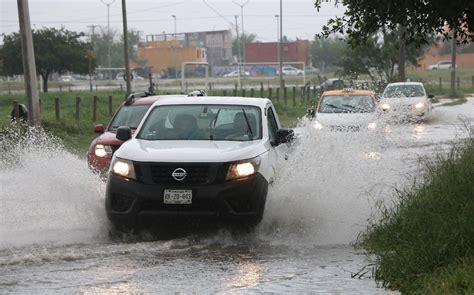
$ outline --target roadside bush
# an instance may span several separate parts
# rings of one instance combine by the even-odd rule
[[[377,255],[377,266],[375,272],[376,279],[382,282],[384,287],[398,289],[404,293],[419,292],[423,293],[428,292],[427,278],[432,277],[434,273],[441,274],[433,277],[447,276],[443,269],[460,263],[466,269],[473,269],[472,263],[474,259],[474,139],[471,128],[469,138],[454,145],[448,154],[439,154],[430,160],[424,160],[425,168],[422,184],[413,186],[405,191],[399,192],[398,204],[392,208],[384,207],[382,211],[382,218],[378,223],[371,225],[361,237],[359,244],[366,249],[369,253]],[[474,280],[466,279],[461,272],[447,272],[452,275],[450,284],[455,288],[449,291],[455,293],[461,290],[474,290]],[[466,265],[466,261],[472,264]]]

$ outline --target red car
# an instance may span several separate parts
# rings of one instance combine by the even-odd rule
[[[116,131],[119,126],[128,126],[133,130],[137,128],[145,114],[153,103],[163,96],[159,95],[154,95],[144,92],[146,93],[137,93],[129,95],[125,101],[116,112],[105,129],[102,124],[96,125],[94,131],[102,135],[94,139],[91,144],[88,151],[88,164],[90,169],[104,174],[108,169],[114,152],[124,143],[116,138]],[[186,96],[204,96],[207,94],[204,91],[198,90],[190,93]],[[172,95],[181,97],[186,95]]]

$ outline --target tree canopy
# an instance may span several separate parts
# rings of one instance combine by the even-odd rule
[[[422,44],[429,42],[431,34],[438,33],[448,38],[451,32],[455,32],[458,42],[465,43],[474,40],[474,0],[413,0],[409,1],[400,0],[375,1],[371,0],[335,0],[336,5],[341,4],[345,6],[346,10],[343,16],[330,19],[324,27],[321,35],[326,37],[334,33],[346,34],[356,43],[362,42],[383,27],[393,30],[402,25],[405,29],[405,37],[408,43]],[[315,0],[315,7],[319,11],[323,0]]]
[[[59,29],[51,28],[46,28],[32,31],[37,72],[43,79],[43,91],[47,92],[48,88],[48,79],[53,72],[60,74],[69,71],[76,73],[83,74],[89,73],[89,67],[95,68],[95,61],[90,54],[91,47],[90,43],[83,41],[84,34],[70,31],[63,28]],[[7,75],[14,75],[23,74],[23,68],[21,50],[21,37],[19,33],[13,33],[9,35],[3,35],[3,45],[0,54],[0,58],[3,62],[3,73]]]

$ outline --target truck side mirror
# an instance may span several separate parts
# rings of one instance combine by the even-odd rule
[[[122,126],[117,129],[116,138],[122,141],[126,141],[129,140],[132,136],[130,127],[126,126]]]
[[[104,126],[101,124],[99,124],[94,127],[94,132],[97,133],[104,133]]]
[[[315,116],[315,109],[313,108],[308,108],[306,112],[310,117],[310,118],[314,118]]]
[[[291,142],[295,138],[294,131],[295,130],[285,128],[277,129],[275,141],[275,145],[279,145],[283,143],[287,143]]]
[[[434,95],[430,94],[429,96],[428,94],[428,98],[432,99],[432,98],[436,97]]]

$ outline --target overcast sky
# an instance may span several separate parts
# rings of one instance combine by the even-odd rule
[[[229,29],[234,21],[234,15],[239,15],[239,26],[241,26],[240,19],[240,8],[230,0],[170,0],[164,1],[154,0],[127,0],[128,21],[129,27],[140,31],[144,34],[174,33],[174,27],[173,14],[177,16],[177,32],[188,32]],[[63,27],[76,31],[90,32],[89,26],[93,24],[101,26],[106,30],[107,24],[107,6],[99,0],[29,0],[31,21],[33,28],[52,27]],[[318,13],[314,8],[314,0],[283,0],[283,34],[292,39],[298,38],[312,40],[329,18],[343,13],[343,7],[335,8],[333,3],[325,3],[322,10]],[[279,14],[279,0],[249,0],[244,9],[244,20],[245,32],[257,34],[259,41],[275,41],[277,36],[277,26],[275,14]],[[17,1],[11,0],[0,0],[0,34],[19,31],[18,21]],[[121,0],[102,0],[109,3],[113,2],[110,6],[110,27],[122,32]],[[242,4],[247,0],[233,0]]]

